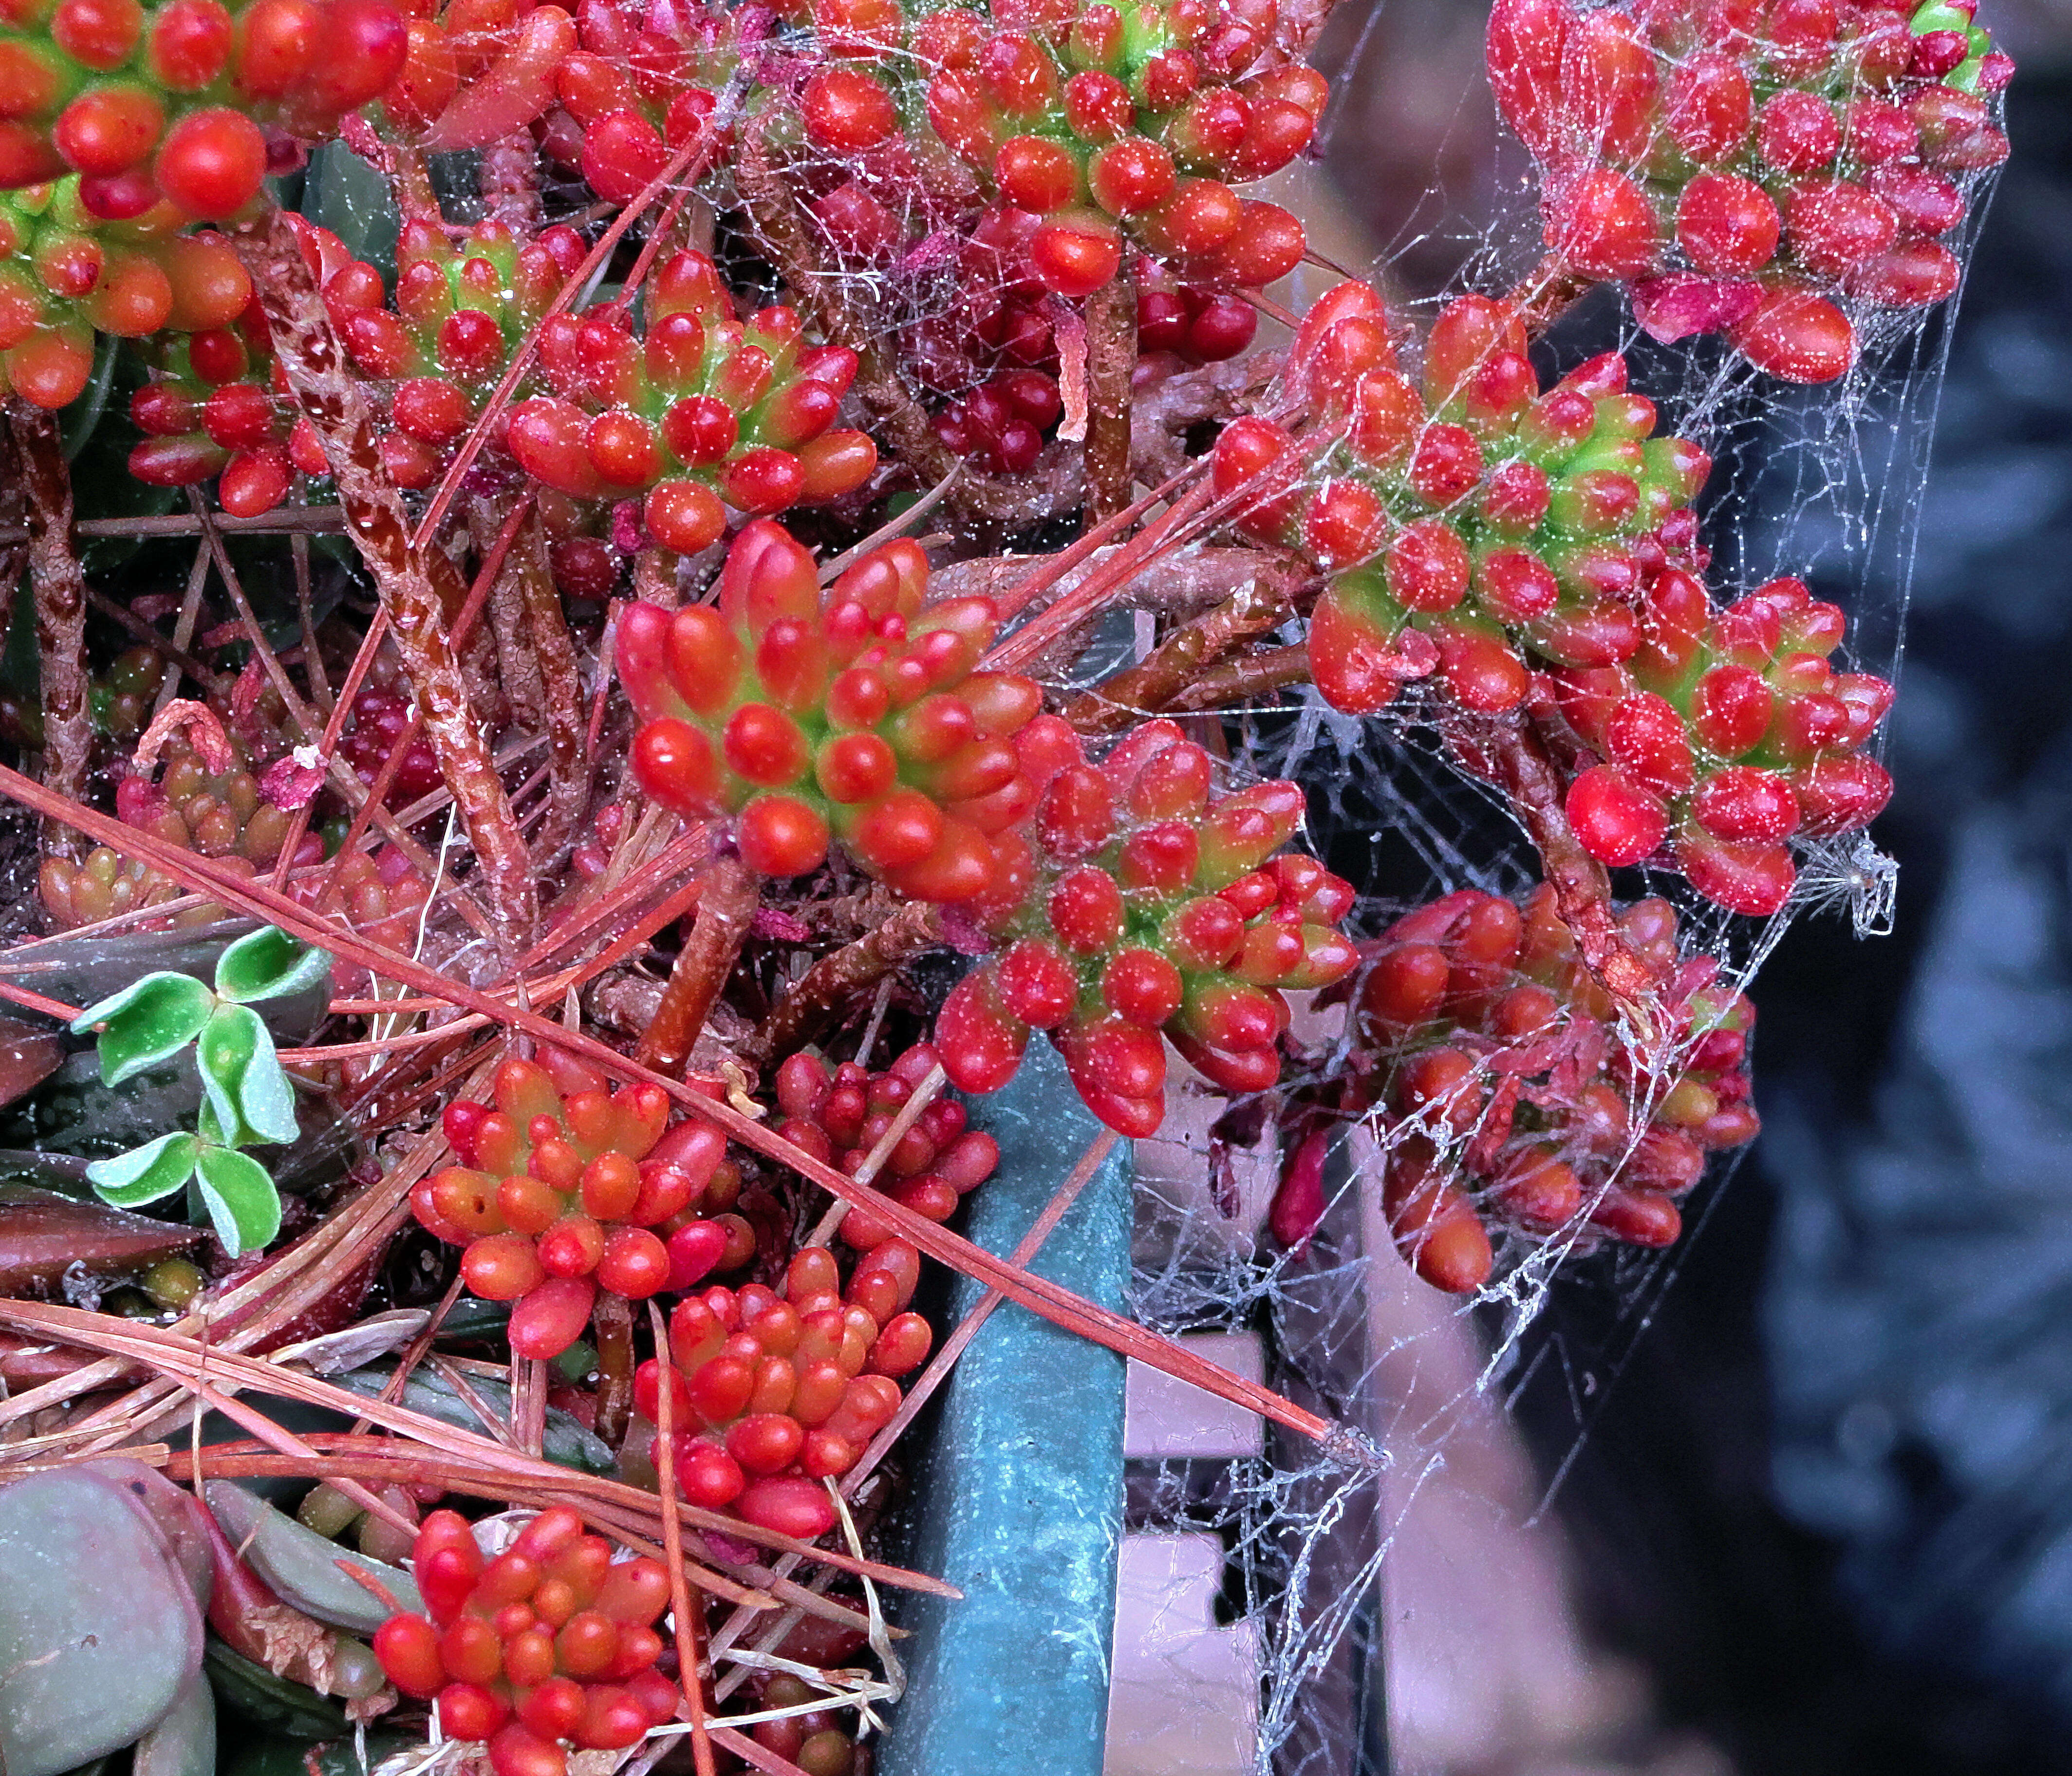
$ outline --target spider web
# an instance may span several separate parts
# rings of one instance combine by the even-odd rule
[[[1133,1463],[1132,1529],[1213,1539],[1223,1552],[1212,1622],[1247,1648],[1258,1682],[1250,1767],[1277,1775],[1383,1769],[1391,1560],[1424,1487],[1530,1393],[1560,1431],[1524,1504],[1535,1515],[1551,1502],[1746,1151],[1716,1159],[1686,1207],[1683,1240],[1659,1253],[1594,1241],[1571,1230],[1542,1240],[1506,1235],[1489,1283],[1457,1303],[1407,1277],[1377,1203],[1384,1132],[1371,1125],[1346,1129],[1333,1153],[1326,1222],[1307,1254],[1282,1252],[1260,1224],[1275,1161],[1268,1138],[1248,1190],[1189,1195],[1165,1164],[1141,1187],[1133,1309],[1171,1334],[1247,1329],[1260,1338],[1269,1384],[1368,1433],[1383,1453],[1379,1475],[1325,1458],[1301,1439],[1268,1432],[1253,1451],[1217,1462],[1153,1455]],[[1761,376],[1714,338],[1660,346],[1638,330],[1622,296],[1601,290],[1556,328],[1544,349],[1544,380],[1603,349],[1626,354],[1632,386],[1658,404],[1658,430],[1695,441],[1715,460],[1700,507],[1716,602],[1790,574],[1847,611],[1850,627],[1836,664],[1898,680],[1925,475],[1957,298],[1924,311],[1851,308],[1863,349],[1840,383],[1799,389]],[[1347,927],[1371,938],[1408,908],[1464,886],[1515,898],[1538,880],[1537,858],[1497,792],[1462,769],[1447,746],[1442,711],[1408,697],[1379,719],[1340,716],[1307,689],[1225,722],[1237,773],[1297,778],[1309,792],[1311,849],[1366,890]],[[1860,832],[1798,846],[1799,885],[1786,909],[1767,921],[1731,918],[1663,870],[1619,871],[1618,901],[1661,894],[1676,906],[1682,954],[1716,958],[1723,980],[1744,989],[1796,918],[1848,917],[1860,938],[1890,931],[1897,866]],[[1448,288],[1410,298],[1428,316],[1453,294],[1511,289],[1540,254],[1536,187],[1515,142],[1505,142],[1493,191],[1450,217],[1425,200],[1373,264],[1381,288],[1404,288],[1398,268],[1451,255],[1460,269]],[[1199,1574],[1151,1593],[1143,1612],[1176,1693],[1185,1694],[1202,1614]],[[1156,1762],[1174,1727],[1149,1732],[1111,1716],[1111,1770],[1227,1767]],[[1490,101],[1478,79],[1451,133],[1485,129]],[[1968,221],[1947,243],[1967,261],[1986,194],[1973,189]],[[1182,1137],[1205,1172],[1214,1164],[1200,1117]],[[1335,279],[1305,270],[1296,309]],[[1343,79],[1359,66],[1375,9]]]

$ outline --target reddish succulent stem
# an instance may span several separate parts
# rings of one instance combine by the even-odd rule
[[[431,180],[428,158],[421,150],[387,144],[388,171],[401,214],[407,220],[423,219],[438,223],[442,216]]]
[[[1254,638],[1268,632],[1291,615],[1297,574],[1274,571],[1276,564],[1262,555],[1256,577],[1223,603],[1190,621],[1156,648],[1144,661],[1075,699],[1063,711],[1066,719],[1084,733],[1122,733],[1144,716],[1170,708],[1202,679],[1203,672]],[[1211,706],[1190,698],[1190,708]]]
[[[907,962],[944,942],[939,910],[927,902],[910,902],[860,939],[820,959],[783,994],[744,1053],[744,1059],[765,1067],[797,1050],[833,1023],[852,1000]]]
[[[528,635],[525,600],[516,575],[499,574],[490,590],[487,613],[502,686],[516,721],[536,732],[545,726],[544,697],[540,666]],[[504,520],[493,500],[479,495],[471,501],[470,521],[477,549],[486,560]]]
[[[240,238],[240,251],[265,307],[282,363],[300,407],[323,441],[355,543],[373,575],[440,764],[484,879],[502,948],[514,953],[528,940],[538,921],[538,894],[530,857],[483,735],[476,723],[446,625],[446,612],[460,607],[467,591],[453,561],[441,548],[415,545],[401,493],[382,470],[373,406],[353,376],[294,231],[281,211],[271,208]]]
[[[590,774],[579,663],[549,562],[545,530],[536,507],[518,533],[509,561],[519,588],[532,658],[536,662],[544,702],[544,725],[549,744],[550,780],[549,819],[537,845],[542,857],[553,858],[573,837],[589,798]]]
[[[1559,255],[1549,254],[1510,294],[1508,300],[1515,305],[1531,337],[1542,337],[1567,310],[1597,286],[1597,281],[1569,266]]]
[[[1564,781],[1542,735],[1528,716],[1490,722],[1473,741],[1485,755],[1494,779],[1510,797],[1540,857],[1546,879],[1553,888],[1560,914],[1575,935],[1580,953],[1591,972],[1618,1001],[1635,1013],[1643,1013],[1659,984],[1654,972],[1628,945],[1615,920],[1609,877],[1604,867],[1584,849],[1564,811]]]
[[[719,858],[703,875],[697,911],[691,933],[678,956],[652,1022],[636,1049],[635,1059],[641,1065],[680,1079],[697,1038],[745,940],[759,896],[760,878],[737,857]]]
[[[478,189],[486,208],[487,219],[508,224],[522,240],[537,233],[545,218],[537,178],[538,150],[529,130],[525,129],[482,149],[478,172]]]
[[[1136,262],[1131,254],[1114,280],[1087,299],[1089,427],[1085,454],[1088,520],[1095,523],[1121,511],[1128,504],[1132,453],[1132,379],[1137,360]]]
[[[8,403],[6,417],[27,506],[29,571],[34,599],[41,676],[44,782],[60,794],[78,799],[84,790],[92,736],[87,701],[88,676],[84,656],[86,582],[72,544],[73,497],[59,426],[52,413],[15,398]],[[46,854],[76,856],[83,849],[76,834],[58,824],[45,823],[42,845]]]
[[[1309,680],[1311,673],[1306,643],[1296,643],[1229,660],[1205,671],[1184,685],[1162,707],[1164,713],[1184,713],[1221,709],[1259,698]]]
[[[593,1320],[598,1355],[598,1375],[594,1429],[599,1438],[615,1451],[623,1444],[630,1421],[632,1401],[634,1358],[632,1311],[627,1298],[607,1290],[599,1293]]]

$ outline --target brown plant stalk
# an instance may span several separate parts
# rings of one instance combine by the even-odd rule
[[[1075,699],[1063,712],[1066,719],[1084,733],[1122,734],[1145,717],[1170,708],[1214,664],[1276,627],[1294,613],[1294,590],[1285,577],[1272,574],[1262,560],[1259,575],[1223,604],[1185,624],[1135,667],[1121,672]]]
[[[537,888],[528,850],[475,715],[446,627],[448,612],[459,610],[467,590],[451,558],[442,549],[415,544],[401,492],[382,470],[373,406],[353,373],[286,213],[271,206],[238,236],[239,250],[265,308],[284,371],[302,411],[319,434],[338,487],[352,536],[374,578],[426,723],[426,730],[462,819],[483,879],[502,948],[514,954],[531,939],[539,917]]]
[[[631,1303],[623,1297],[606,1289],[599,1293],[592,1321],[597,1352],[597,1379],[594,1429],[598,1437],[615,1452],[623,1444],[631,1417],[634,1367],[633,1322]]]
[[[744,1059],[763,1070],[807,1045],[836,1022],[857,996],[918,956],[944,943],[939,910],[927,902],[906,902],[861,938],[819,960],[783,993],[742,1053]]]
[[[1138,358],[1137,326],[1137,278],[1133,253],[1109,284],[1086,298],[1087,360],[1088,429],[1085,452],[1087,520],[1093,524],[1120,512],[1129,503],[1132,456],[1132,380]]]
[[[5,413],[14,461],[6,467],[25,494],[28,533],[27,557],[40,665],[44,779],[56,791],[76,799],[84,790],[92,738],[84,650],[86,582],[73,544],[74,497],[56,416],[18,398],[9,398]],[[76,857],[84,849],[75,832],[47,822],[42,837],[46,855]]]

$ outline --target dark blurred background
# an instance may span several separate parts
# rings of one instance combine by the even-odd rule
[[[2008,102],[2013,151],[1984,227],[1951,343],[1921,517],[1900,689],[1887,754],[1899,788],[1874,837],[1900,864],[1895,935],[1858,940],[1844,917],[1802,918],[1760,975],[1757,1079],[1766,1133],[1713,1206],[1641,1337],[1625,1302],[1622,1343],[1608,1355],[1601,1293],[1557,1289],[1538,1337],[1599,1352],[1610,1388],[1589,1411],[1527,1395],[1519,1415],[1568,1532],[1589,1627],[1651,1679],[1662,1725],[1695,1735],[1746,1775],[2072,1771],[2072,12],[1986,4],[1980,14],[2022,64]],[[1517,208],[1512,168],[1478,85],[1482,6],[1445,0],[1393,0],[1374,14],[1343,7],[1326,46],[1337,92],[1328,170],[1345,210],[1342,254],[1380,252],[1408,294],[1445,288],[1495,209]]]

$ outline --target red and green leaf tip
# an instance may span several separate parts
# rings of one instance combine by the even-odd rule
[[[553,90],[565,121],[550,130],[545,146],[610,201],[627,203],[666,167],[671,155],[694,140],[712,116],[741,59],[769,30],[770,15],[759,8],[677,6],[666,14],[608,0],[586,0],[576,9],[575,31],[580,46],[552,68]]]
[[[78,173],[80,203],[88,213],[111,221],[140,218],[162,200],[188,220],[227,220],[257,198],[265,175],[296,163],[297,145],[327,139],[345,115],[379,96],[403,70],[409,41],[404,14],[383,0],[253,0],[233,11],[217,0],[175,0],[148,10],[135,0],[11,0],[0,12],[0,188],[32,185]]]
[[[1612,1001],[1585,968],[1544,886],[1519,905],[1477,890],[1462,890],[1405,915],[1372,944],[1354,999],[1352,1071],[1341,1100],[1346,1112],[1375,1114],[1388,1145],[1383,1203],[1398,1247],[1427,1282],[1456,1293],[1480,1287],[1493,1267],[1492,1230],[1540,1240],[1589,1228],[1605,1237],[1651,1248],[1673,1244],[1682,1225],[1676,1202],[1700,1182],[1708,1153],[1745,1145],[1758,1130],[1745,1065],[1753,1008],[1722,980],[1713,958],[1678,959],[1675,911],[1661,899],[1638,902],[1618,915],[1624,939],[1664,977],[1665,1044],[1651,1064],[1638,1057]],[[1299,1240],[1308,1227],[1285,1227],[1276,1211],[1276,1231]]]
[[[1625,659],[1641,643],[1642,585],[1651,574],[1703,566],[1690,502],[1710,468],[1705,453],[1681,438],[1654,437],[1655,405],[1626,387],[1624,360],[1613,354],[1591,360],[1544,394],[1527,356],[1525,328],[1511,305],[1477,296],[1457,298],[1440,314],[1426,344],[1421,390],[1399,368],[1382,302],[1369,286],[1348,282],[1330,293],[1306,316],[1291,354],[1291,373],[1323,430],[1320,452],[1271,421],[1240,419],[1219,438],[1214,464],[1218,490],[1244,499],[1238,522],[1254,536],[1298,545],[1338,574],[1314,609],[1308,644],[1314,676],[1326,699],[1347,713],[1371,713],[1392,701],[1405,679],[1433,672],[1463,708],[1494,713],[1516,708],[1530,689],[1528,657],[1581,666]]]
[[[130,220],[109,222],[84,208],[76,176],[0,195],[0,386],[34,405],[54,410],[78,397],[92,373],[95,331],[138,339],[166,328],[185,331],[228,326],[250,300],[250,284],[232,249],[219,237],[181,236],[186,219],[162,203]]]
[[[399,239],[393,306],[386,306],[384,282],[374,268],[353,259],[334,236],[317,233],[318,274],[329,310],[356,366],[367,377],[388,384],[390,425],[379,441],[383,468],[398,485],[412,491],[431,487],[445,471],[520,344],[538,323],[587,249],[581,236],[564,224],[549,227],[521,245],[510,229],[493,220],[479,224],[458,245],[432,224],[414,219],[404,225]]]
[[[664,1644],[653,1624],[670,1603],[670,1577],[661,1563],[646,1555],[615,1562],[610,1544],[585,1531],[575,1512],[557,1506],[532,1519],[501,1554],[486,1557],[468,1521],[450,1510],[431,1512],[421,1526],[413,1549],[413,1573],[428,1614],[394,1614],[376,1632],[372,1647],[387,1677],[407,1695],[435,1702],[441,1732],[450,1740],[486,1742],[494,1776],[565,1776],[570,1746],[587,1751],[623,1750],[675,1716],[679,1689],[656,1668]]]
[[[1109,1127],[1135,1137],[1153,1133],[1165,1114],[1166,1039],[1218,1087],[1246,1093],[1267,1089],[1279,1076],[1278,1039],[1289,1022],[1285,991],[1324,986],[1347,973],[1357,958],[1337,926],[1353,903],[1353,889],[1310,857],[1272,855],[1295,832],[1305,805],[1299,785],[1280,780],[1216,796],[1209,754],[1169,720],[1145,723],[1096,766],[1087,763],[1078,736],[1058,717],[1032,722],[1017,742],[1041,801],[1030,823],[1002,839],[1003,877],[976,909],[1002,946],[954,988],[937,1022],[936,1046],[951,1082],[968,1092],[997,1091],[1015,1075],[1032,1030],[1049,1031],[1087,1105]]]
[[[1191,282],[1226,287],[1265,286],[1295,269],[1306,249],[1301,222],[1276,204],[1240,198],[1231,187],[1280,171],[1309,145],[1329,92],[1322,76],[1275,52],[1276,0],[1211,6],[1198,0],[1121,6],[1066,2],[1001,16],[956,6],[926,13],[910,32],[906,48],[923,81],[922,109],[935,134],[1010,207],[1034,218],[1028,258],[1049,289],[1075,298],[1105,286],[1120,268],[1124,232]],[[837,63],[812,75],[800,100],[807,140],[828,153],[865,153],[898,132],[898,106],[876,72]],[[825,0],[814,11],[824,45],[839,56],[873,35],[872,5]]]
[[[615,310],[552,319],[541,331],[539,365],[552,393],[520,402],[512,411],[508,442],[513,457],[536,479],[580,500],[643,496],[646,529],[664,548],[693,553],[718,541],[726,528],[726,505],[755,515],[837,500],[861,487],[877,466],[876,446],[863,432],[832,426],[858,366],[855,353],[841,347],[804,345],[799,315],[788,306],[771,306],[740,321],[709,258],[684,251],[661,266],[647,287],[644,339]]]
[[[1782,907],[1796,880],[1787,837],[1827,837],[1864,827],[1883,809],[1893,791],[1889,773],[1864,750],[1893,698],[1890,683],[1873,675],[1834,670],[1827,658],[1842,639],[1845,618],[1837,606],[1813,599],[1802,581],[1781,578],[1716,611],[1695,583],[1657,586],[1646,644],[1619,664],[1550,673],[1564,714],[1577,735],[1605,761],[1583,771],[1568,789],[1567,812],[1580,840],[1601,861],[1614,865],[1650,860],[1668,840],[1676,865],[1700,893],[1735,913],[1765,916]]]
[[[650,1359],[635,1371],[635,1406],[643,1418],[657,1422],[663,1388],[670,1390],[674,1474],[685,1498],[704,1508],[728,1510],[759,1527],[811,1540],[832,1529],[837,1518],[824,1482],[847,1474],[902,1403],[898,1380],[925,1361],[932,1338],[927,1321],[907,1308],[919,1276],[919,1253],[904,1240],[888,1240],[861,1255],[845,1289],[835,1257],[825,1247],[805,1247],[790,1260],[783,1295],[759,1283],[736,1290],[715,1285],[680,1301],[669,1318],[668,1359]]]
[[[632,1300],[692,1286],[720,1264],[730,1244],[726,1227],[697,1214],[725,1160],[726,1138],[711,1124],[694,1119],[668,1127],[669,1099],[659,1087],[642,1083],[608,1090],[602,1076],[561,1055],[549,1055],[554,1071],[532,1061],[510,1060],[497,1071],[491,1104],[458,1100],[444,1112],[444,1133],[462,1162],[432,1175],[413,1189],[413,1206],[419,1222],[442,1240],[463,1247],[461,1275],[478,1297],[514,1303],[508,1334],[513,1352],[529,1359],[551,1359],[566,1349],[587,1326],[600,1288]]]
[[[1717,0],[1687,9],[1615,5],[1586,11],[1568,0],[1496,0],[1487,31],[1489,78],[1506,119],[1540,165],[1546,240],[1553,253],[1584,277],[1629,281],[1640,326],[1663,341],[1717,331],[1760,370],[1795,382],[1827,382],[1846,372],[1856,356],[1856,328],[1838,301],[1899,310],[1938,303],[1955,291],[1961,267],[1942,240],[1963,220],[1980,176],[2008,155],[1996,101],[2014,66],[1974,23],[1972,0],[1856,3],[1856,0]]]
[[[1689,504],[1710,470],[1707,454],[1684,440],[1654,437],[1655,405],[1627,388],[1623,357],[1603,354],[1541,393],[1515,310],[1483,297],[1461,298],[1441,312],[1425,345],[1422,392],[1398,368],[1381,301],[1367,286],[1347,284],[1329,294],[1305,319],[1291,356],[1291,376],[1322,430],[1320,448],[1269,421],[1239,419],[1218,440],[1215,472],[1221,490],[1243,500],[1238,522],[1256,536],[1299,546],[1338,573],[1314,610],[1307,643],[1315,683],[1334,706],[1359,714],[1386,708],[1408,679],[1433,675],[1462,709],[1494,714],[1520,707],[1536,680],[1553,689],[1577,739],[1596,754],[1567,790],[1568,813],[1585,849],[1608,865],[1671,861],[1706,897],[1737,913],[1765,916],[1784,905],[1796,878],[1786,839],[1831,837],[1866,826],[1889,799],[1890,777],[1865,750],[1892,700],[1885,680],[1828,664],[1845,631],[1844,614],[1794,580],[1778,580],[1719,609],[1702,578],[1709,561]]]
[[[923,551],[905,539],[885,545],[848,569],[823,596],[812,556],[773,521],[756,520],[734,538],[721,577],[719,604],[669,612],[642,602],[622,614],[616,641],[618,672],[643,723],[633,745],[635,780],[660,804],[694,817],[733,816],[742,857],[762,874],[793,877],[819,866],[837,838],[857,861],[905,897],[943,902],[972,902],[1000,878],[996,841],[1034,807],[1035,797],[1012,741],[1041,706],[1038,687],[1024,677],[974,670],[998,624],[994,605],[985,598],[952,598],[923,609],[929,567]]]

